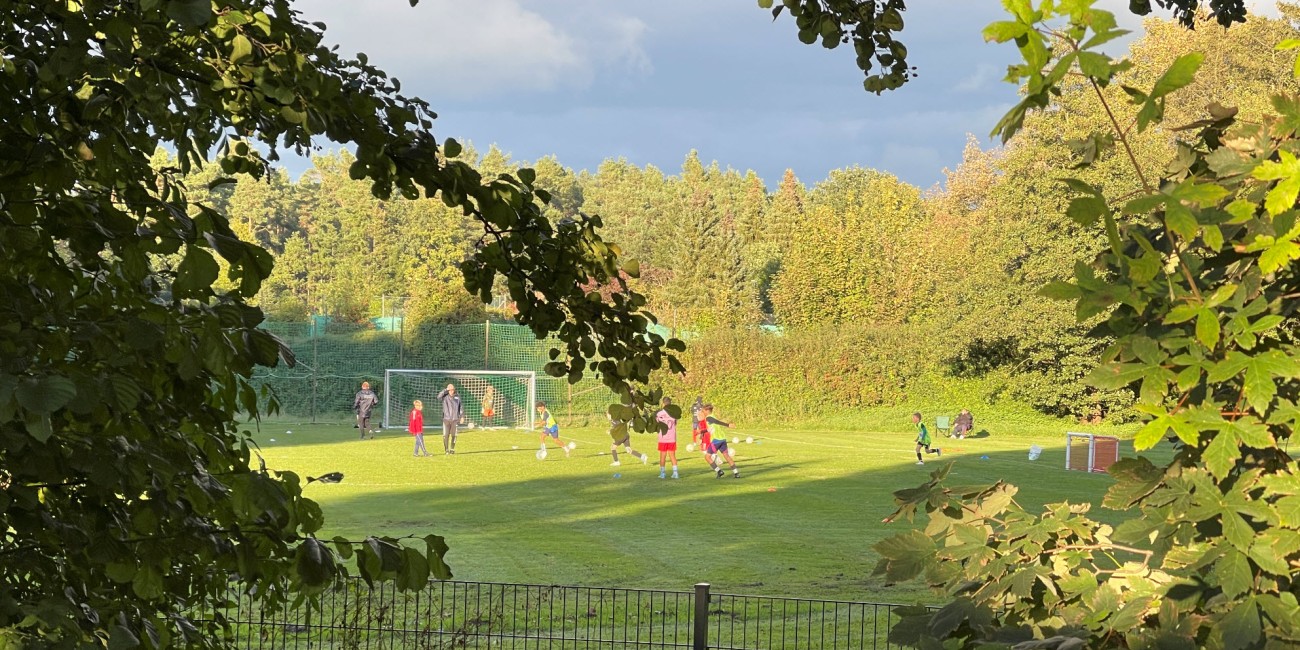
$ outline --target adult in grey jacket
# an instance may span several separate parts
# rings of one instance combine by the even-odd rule
[[[363,382],[360,390],[355,395],[353,408],[357,415],[357,422],[354,428],[360,428],[360,438],[365,439],[368,435],[373,439],[374,433],[370,425],[371,414],[378,401],[377,395],[371,388],[369,382]]]
[[[456,392],[454,385],[449,384],[437,396],[441,403],[443,434],[444,452],[448,455],[454,455],[458,424],[464,422],[463,404],[460,397]]]

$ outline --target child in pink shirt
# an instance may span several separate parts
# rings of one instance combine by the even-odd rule
[[[665,458],[670,457],[672,461],[672,479],[679,479],[676,455],[676,420],[666,410],[671,403],[670,398],[664,397],[662,401],[662,408],[656,413],[655,418],[659,425],[658,449],[660,453],[660,470],[659,478],[665,479]]]

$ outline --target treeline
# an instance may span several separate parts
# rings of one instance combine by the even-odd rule
[[[1086,138],[1114,113],[1127,127],[1135,117],[1121,87],[1094,88],[1068,86],[1058,108],[1030,115],[1016,143],[987,150],[971,139],[962,162],[939,187],[924,191],[882,171],[861,168],[839,169],[809,188],[790,171],[774,182],[701,160],[694,151],[672,173],[620,159],[604,161],[595,171],[574,172],[552,156],[521,164],[494,148],[482,154],[469,147],[461,154],[487,175],[529,166],[553,197],[549,210],[553,220],[581,212],[602,215],[605,236],[642,264],[637,286],[666,325],[700,334],[687,353],[689,372],[679,389],[716,395],[734,404],[788,400],[805,414],[885,403],[930,401],[957,385],[969,405],[1012,400],[1051,413],[1098,419],[1123,411],[1128,394],[1090,389],[1081,382],[1107,344],[1078,323],[1073,306],[1040,295],[1043,285],[1066,278],[1106,242],[1067,215],[1070,194],[1057,179],[1082,157],[1100,157],[1083,175],[1111,197],[1122,197],[1155,180],[1137,178],[1116,152]],[[273,320],[299,320],[316,313],[356,321],[379,315],[382,296],[404,296],[407,322],[461,322],[485,318],[484,308],[462,290],[456,266],[482,232],[438,201],[380,201],[350,176],[347,152],[315,157],[312,168],[295,180],[280,172],[261,182],[245,181],[211,190],[206,202],[226,211],[240,235],[260,242],[277,256],[276,270],[257,300]],[[1238,107],[1246,120],[1263,112],[1265,97],[1294,83],[1288,54],[1273,52],[1273,44],[1297,36],[1292,7],[1283,5],[1283,19],[1258,18],[1226,32],[1208,25],[1193,32],[1160,20],[1147,20],[1145,34],[1131,45],[1129,79],[1148,88],[1174,57],[1193,50],[1207,53],[1198,81],[1166,106],[1167,124],[1191,123],[1213,102]],[[1177,132],[1152,129],[1134,136],[1139,161],[1178,161]],[[783,326],[780,338],[753,334],[761,322]],[[190,184],[200,189],[219,173],[208,169]]]

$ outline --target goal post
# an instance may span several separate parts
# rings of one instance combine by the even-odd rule
[[[529,371],[387,369],[385,373],[383,426],[387,429],[401,429],[407,426],[407,415],[416,399],[423,401],[425,423],[436,425],[442,421],[441,403],[436,396],[450,383],[461,398],[466,421],[476,427],[534,429],[537,386],[536,373]]]
[[[1072,470],[1092,472],[1106,472],[1111,465],[1118,461],[1120,456],[1119,439],[1115,437],[1073,432],[1067,432],[1066,459],[1065,465],[1067,470]]]

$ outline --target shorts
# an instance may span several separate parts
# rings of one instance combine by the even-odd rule
[[[670,442],[658,442],[658,451],[663,452],[675,452],[678,444],[674,441]]]
[[[715,439],[710,442],[709,449],[711,453],[722,453],[727,451],[727,443],[726,439]]]
[[[624,436],[621,440],[617,440],[612,443],[612,447],[616,447],[620,445],[625,445],[630,447],[630,436]]]
[[[551,427],[542,429],[542,433],[545,435],[549,435],[554,438],[559,439],[559,430],[558,425]]]

